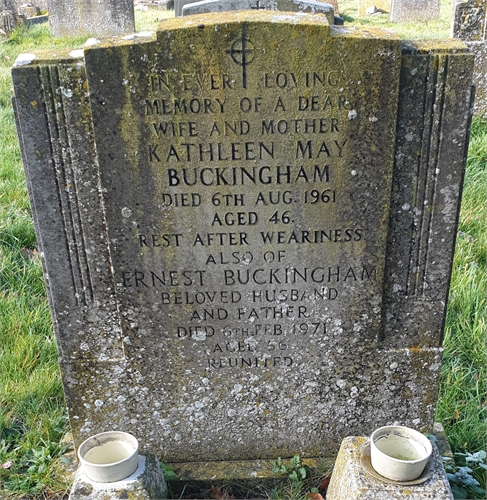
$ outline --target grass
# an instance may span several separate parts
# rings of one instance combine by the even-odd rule
[[[63,468],[63,453],[69,445],[68,428],[49,311],[35,239],[10,101],[11,91],[10,68],[18,53],[42,49],[79,47],[85,39],[51,39],[46,26],[37,26],[28,31],[20,29],[15,32],[7,43],[0,44],[0,211],[0,466],[0,495],[2,499],[61,498],[69,487]],[[473,453],[486,448],[485,429],[487,406],[487,338],[487,306],[486,301],[487,279],[487,121],[476,120],[473,124],[456,252],[445,332],[445,350],[436,419],[443,424],[453,450]],[[409,26],[390,23],[387,16],[369,18],[356,16],[355,2],[343,2],[341,13],[349,24],[380,26],[395,29],[403,37],[448,37],[451,4],[442,4],[442,18],[438,21]],[[137,12],[137,29],[142,31],[155,29],[157,20],[173,14],[161,11]],[[289,497],[289,489],[273,492],[276,497]],[[480,467],[472,473],[485,486]],[[468,498],[484,498],[476,492]]]
[[[456,250],[445,331],[445,349],[440,382],[439,402],[437,408],[437,420],[443,423],[452,449],[456,452],[468,451],[472,453],[486,449],[487,393],[487,209],[486,197],[487,191],[487,122],[478,120],[473,123],[465,180],[461,215]],[[476,479],[485,487],[485,470],[478,468],[475,473]],[[485,498],[485,493],[481,496],[471,496],[471,498]]]
[[[345,0],[339,2],[340,15],[344,20],[346,25],[350,25],[361,26],[366,28],[377,27],[395,31],[402,39],[432,39],[449,38],[451,20],[453,9],[451,0],[440,0],[440,15],[438,19],[422,22],[418,21],[405,23],[401,23],[391,22],[389,14],[369,15],[358,15],[358,0]]]
[[[6,43],[0,44],[0,167],[0,465],[0,484],[1,498],[48,498],[55,494],[62,495],[69,487],[69,478],[61,473],[61,456],[69,445],[66,435],[68,431],[65,407],[49,310],[25,183],[10,99],[12,95],[10,69],[18,53],[43,48],[66,48],[83,44],[86,38],[52,40],[47,27],[43,25],[29,30],[17,29]]]
[[[136,31],[153,31],[157,29],[157,26],[160,21],[169,18],[174,17],[174,10],[151,10],[147,11],[136,11]]]

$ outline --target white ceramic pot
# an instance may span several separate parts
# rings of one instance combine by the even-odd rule
[[[385,426],[374,431],[370,439],[371,461],[372,467],[381,475],[395,481],[411,481],[418,478],[422,473],[432,453],[432,446],[427,437],[415,430],[407,427],[397,426]]]
[[[138,464],[138,440],[130,434],[124,432],[114,431],[97,434],[89,438],[82,443],[78,450],[78,456],[82,467],[88,478],[95,482],[108,483],[122,480],[130,476],[136,471]]]

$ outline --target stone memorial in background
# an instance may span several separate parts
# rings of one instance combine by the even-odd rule
[[[212,12],[218,12],[244,10],[270,10],[300,12],[305,12],[309,14],[321,13],[326,15],[330,24],[334,25],[334,8],[331,3],[326,3],[319,0],[281,0],[277,1],[273,0],[204,0],[197,2],[191,2],[182,6],[182,15],[185,16]]]
[[[0,4],[0,32],[3,34],[10,34],[19,23],[28,27],[48,21],[48,17],[42,8],[45,7],[45,2],[28,3],[12,0],[3,0]]]
[[[16,10],[21,13],[27,14],[25,11],[26,9],[33,8],[40,13],[45,13],[47,9],[47,4],[46,0],[34,0],[30,1],[22,0],[3,0],[4,3],[10,3],[14,5]]]
[[[57,36],[89,35],[104,38],[117,35],[135,32],[134,4],[133,0],[99,0],[95,2],[88,0],[73,1],[57,0],[46,0],[49,13],[49,20],[51,35]]]
[[[337,0],[331,0],[327,2],[319,0],[204,0],[196,2],[193,0],[175,0],[175,16],[190,15],[209,12],[218,12],[234,10],[270,10],[314,13],[321,13],[339,16],[338,4]]]
[[[392,33],[330,26],[325,16],[265,11],[200,15],[163,21],[156,34],[116,38],[81,50],[42,56],[20,55],[13,70],[16,117],[32,207],[56,333],[70,422],[76,446],[93,433],[115,429],[130,432],[139,439],[142,448],[170,462],[212,462],[334,454],[345,435],[368,435],[376,427],[397,422],[423,431],[432,430],[442,353],[442,337],[470,121],[473,57],[460,41],[404,43]]]
[[[358,0],[358,14],[365,15],[371,14],[369,9],[377,8],[371,13],[390,13],[390,20],[394,22],[406,22],[417,21],[422,22],[439,18],[440,10],[440,4],[439,0]]]
[[[440,10],[440,0],[391,0],[390,19],[394,22],[407,22],[416,21],[423,22],[439,18]]]
[[[474,82],[476,86],[476,98],[474,110],[474,114],[487,118],[487,2],[484,0],[470,0],[466,2],[456,2],[454,5],[454,15],[452,25],[451,36],[462,39],[472,51],[475,55],[474,78]]]
[[[179,17],[182,16],[182,10],[185,5],[192,3],[197,0],[174,0],[174,5],[175,17]]]
[[[15,15],[12,11],[5,10],[0,12],[0,34],[4,35],[8,35],[14,30],[17,25],[17,19]]]

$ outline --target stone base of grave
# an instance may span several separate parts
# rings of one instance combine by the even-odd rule
[[[238,498],[239,493],[245,493],[246,488],[258,492],[260,485],[265,492],[277,485],[279,478],[272,472],[275,462],[274,458],[267,460],[212,462],[170,463],[178,479],[169,482],[174,496],[183,491],[187,494],[197,493],[205,489],[211,490],[211,485],[228,482],[229,479],[234,479],[242,488],[242,492],[233,491],[236,486],[232,485],[232,495]],[[453,455],[441,423],[434,423],[433,433],[440,456],[446,456],[453,459]],[[332,468],[336,458],[336,455],[326,458],[302,458],[302,462],[311,469],[317,469],[325,473]]]
[[[82,468],[78,469],[70,495],[68,500],[117,500],[121,499],[140,500],[158,500],[167,498],[167,486],[158,459],[152,454],[148,454],[144,456],[139,456],[138,468],[133,474],[124,480],[111,483],[100,483],[92,481],[87,477]]]
[[[181,463],[170,463],[177,477],[175,481],[170,481],[170,486],[175,499],[184,490],[184,494],[196,494],[206,489],[210,490],[212,485],[223,483],[227,484],[232,479],[232,497],[241,498],[250,490],[255,492],[262,490],[263,499],[267,497],[266,492],[276,486],[281,478],[272,472],[276,459],[264,459],[262,460],[220,461]],[[329,457],[328,459],[320,458],[302,458],[302,463],[306,465],[311,469],[330,470],[336,457]],[[283,459],[284,463],[290,463],[290,459]]]
[[[428,499],[445,500],[454,499],[442,463],[438,448],[433,443],[433,463],[430,476],[424,483],[407,486],[383,482],[369,474],[361,464],[361,457],[363,449],[369,444],[369,438],[353,436],[344,439],[340,449],[327,492],[327,500],[405,500],[424,500]]]

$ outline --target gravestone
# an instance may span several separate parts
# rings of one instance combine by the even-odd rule
[[[46,0],[34,0],[30,1],[22,0],[2,0],[5,2],[11,2],[15,6],[15,10],[21,13],[25,13],[22,11],[31,7],[43,13],[47,11],[47,5]]]
[[[320,0],[204,0],[195,2],[194,0],[175,0],[175,16],[190,15],[209,12],[219,12],[233,10],[271,10],[316,13],[324,13],[332,16],[334,12],[338,17],[339,13],[337,0],[332,0],[328,2],[324,2]],[[333,12],[329,14],[331,10],[329,6],[333,7]]]
[[[474,80],[476,87],[476,98],[474,110],[475,114],[487,119],[487,2],[484,0],[470,0],[466,2],[456,2],[454,5],[454,14],[452,24],[451,36],[460,39],[465,42],[475,55]]]
[[[374,428],[396,422],[423,430],[432,430],[441,360],[443,326],[470,123],[472,56],[460,41],[404,43],[392,33],[330,26],[325,16],[265,11],[209,14],[163,21],[156,34],[129,35],[67,53],[20,55],[13,70],[16,117],[37,235],[45,270],[71,427],[76,445],[94,433],[115,429],[130,432],[140,440],[142,451],[154,452],[168,462],[226,462],[293,456],[310,457],[335,453],[344,435],[369,435]]]
[[[3,0],[0,4],[0,31],[4,34],[8,34],[12,32],[16,26],[20,23],[28,27],[48,21],[47,15],[41,15],[43,2],[36,2],[36,4],[28,3],[12,0]]]
[[[83,0],[74,2],[62,0],[47,0],[51,35],[57,36],[89,35],[104,38],[116,35],[135,32],[134,4],[133,0],[99,0],[95,2],[88,0]]]
[[[174,0],[174,3],[175,17],[179,17],[183,15],[183,8],[184,6],[194,2],[197,0]]]
[[[394,22],[407,22],[416,21],[423,22],[439,18],[440,10],[440,0],[391,0],[391,14],[390,19]]]
[[[5,10],[0,12],[0,29],[4,35],[9,34],[14,30],[17,25],[17,19],[15,15],[12,11]]]
[[[15,2],[12,0],[1,0],[0,5],[0,10],[3,11],[15,11]]]
[[[390,20],[394,22],[406,22],[417,21],[422,22],[439,18],[440,10],[440,4],[439,0],[358,0],[358,14],[363,15],[368,14],[368,9],[375,6],[379,12],[390,13]]]
[[[26,18],[30,18],[36,16],[40,16],[41,12],[39,8],[31,4],[23,4],[19,6],[17,11],[19,15],[24,17]]]
[[[197,2],[192,2],[182,7],[182,15],[185,16],[212,12],[218,12],[242,10],[272,10],[283,11],[304,12],[313,14],[318,13],[324,13],[332,26],[334,23],[334,9],[330,3],[321,2],[320,0],[281,0],[277,1],[273,0],[204,0]]]

